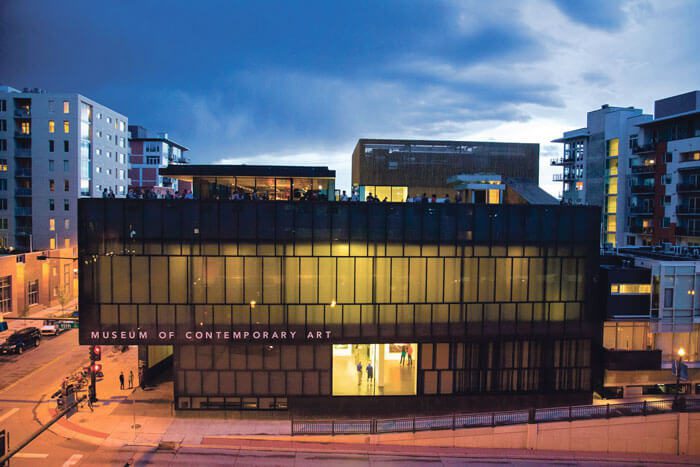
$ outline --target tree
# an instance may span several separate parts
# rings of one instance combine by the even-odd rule
[[[59,288],[58,295],[58,301],[61,307],[61,312],[63,313],[65,307],[68,303],[70,300],[70,294],[66,292],[65,288]]]

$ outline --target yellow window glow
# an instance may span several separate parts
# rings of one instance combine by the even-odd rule
[[[64,101],[63,104],[63,112],[64,114],[68,114],[70,111],[70,105],[69,101]]]
[[[619,138],[615,138],[608,141],[608,157],[617,157],[619,154]]]
[[[54,133],[55,131],[55,121],[53,120],[49,120],[48,125],[49,133]]]
[[[70,125],[69,121],[64,121],[63,124],[64,129],[64,133],[67,134],[70,132]]]

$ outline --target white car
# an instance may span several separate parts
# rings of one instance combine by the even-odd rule
[[[62,331],[57,322],[48,322],[40,328],[40,332],[42,336],[58,336]]]

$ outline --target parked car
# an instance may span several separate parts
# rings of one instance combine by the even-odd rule
[[[28,348],[40,346],[41,334],[39,329],[35,327],[28,327],[19,330],[9,336],[3,344],[0,344],[0,354],[6,354],[15,353],[20,354]]]
[[[59,322],[54,320],[44,320],[44,324],[40,330],[41,336],[58,336],[63,330],[61,326],[59,326]]]

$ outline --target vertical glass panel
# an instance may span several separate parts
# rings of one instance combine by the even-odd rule
[[[198,256],[189,257],[190,264],[192,299],[193,303],[206,303],[206,287],[205,264],[205,258]]]
[[[548,258],[547,261],[546,288],[546,300],[549,301],[560,300],[561,263],[561,258]]]
[[[391,278],[392,284],[391,298],[393,303],[403,303],[407,302],[408,294],[408,258],[392,258],[391,266],[392,270],[392,274]]]
[[[486,302],[493,301],[494,297],[495,266],[495,260],[492,258],[479,258],[479,290],[478,295],[479,301]]]
[[[112,267],[115,272],[112,278],[113,301],[119,303],[127,303],[131,301],[130,292],[130,281],[124,280],[121,271],[130,271],[130,257],[118,256],[114,256],[112,259]]]
[[[418,258],[412,257],[410,260],[409,270],[410,274],[408,281],[409,285],[409,302],[416,303],[422,303],[426,301],[426,258]]]
[[[224,258],[211,256],[206,258],[206,267],[207,303],[225,303],[224,276]]]
[[[513,270],[512,283],[512,301],[527,301],[528,283],[528,259],[524,258],[514,258],[512,270]]]
[[[98,256],[97,270],[98,274],[97,292],[98,302],[103,303],[107,303],[112,302],[112,291],[111,276],[112,256]]]
[[[131,263],[132,298],[132,303],[150,303],[149,290],[149,265],[147,257],[139,256],[133,256]]]
[[[151,302],[155,303],[168,303],[168,258],[166,257],[155,256],[150,258],[150,269],[152,272],[149,277]]]
[[[470,302],[477,301],[478,279],[478,259],[474,258],[464,258],[462,261],[463,267],[462,280],[464,300]]]
[[[170,264],[169,271],[169,283],[170,303],[187,303],[188,301],[187,297],[189,288],[188,283],[187,258],[172,256],[169,259]]]
[[[303,257],[300,260],[301,262],[300,287],[301,303],[317,303],[318,291],[318,273],[317,269],[318,265],[318,258],[308,257]]]
[[[332,257],[318,258],[319,264],[319,285],[319,303],[330,304],[337,301],[336,288],[336,259]]]
[[[355,274],[354,269],[354,258],[341,258],[343,257],[337,259],[338,289],[338,302],[343,303],[354,303],[354,290],[355,286],[354,281]]]
[[[253,301],[259,303],[262,301],[262,258],[258,257],[245,257],[245,301],[249,303]]]
[[[276,257],[265,257],[263,259],[264,277],[262,278],[263,288],[263,301],[266,303],[280,303],[281,299],[281,259]]]
[[[544,294],[544,260],[541,258],[532,258],[529,262],[529,301],[539,301],[543,300]]]
[[[576,258],[564,258],[562,264],[562,281],[561,300],[575,300],[576,296],[577,278],[577,263]]]
[[[495,260],[496,262],[496,301],[511,301],[511,289],[512,259],[508,258],[499,258]]]
[[[243,258],[239,257],[226,257],[226,303],[244,303],[243,286]]]
[[[291,257],[284,258],[284,273],[285,303],[299,303],[299,258]]]
[[[375,299],[377,303],[387,303],[391,302],[391,258],[374,258],[375,264]]]
[[[442,258],[428,258],[427,261],[426,288],[427,286],[426,298],[427,302],[439,303],[443,301],[444,275],[444,262]]]
[[[372,286],[372,258],[364,258],[360,257],[355,259],[355,303],[368,303],[372,302],[372,297],[373,293]]]
[[[459,292],[460,294],[460,260],[457,258],[444,258],[444,302],[460,302]]]

